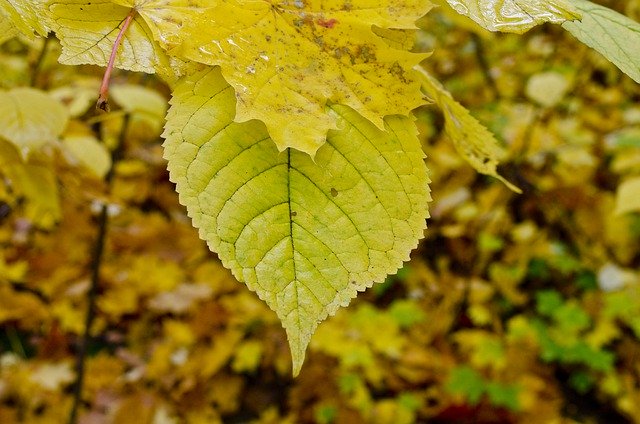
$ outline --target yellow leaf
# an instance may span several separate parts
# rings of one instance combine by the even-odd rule
[[[52,227],[61,217],[61,210],[56,177],[53,170],[48,166],[38,164],[20,163],[16,163],[10,166],[6,166],[1,170],[6,175],[17,192],[26,199],[25,208],[25,215],[37,226],[47,229]]]
[[[130,84],[119,84],[111,87],[110,90],[112,99],[126,111],[130,113],[139,113],[158,120],[164,120],[168,105],[167,100],[157,91],[146,87]]]
[[[241,343],[237,348],[234,354],[234,358],[232,364],[232,368],[235,372],[239,373],[247,371],[255,371],[260,363],[263,351],[263,346],[262,342],[255,340],[249,340]]]
[[[625,180],[620,184],[616,192],[615,209],[615,214],[618,215],[630,212],[640,211],[640,177],[633,177]]]
[[[562,23],[568,20],[574,20],[580,17],[576,8],[572,6],[571,1],[563,0],[447,0],[450,6],[459,13],[472,19],[487,30],[494,31],[522,33],[543,22]]]
[[[131,124],[131,128],[140,127],[142,133],[155,137],[161,133],[168,105],[167,99],[157,91],[146,87],[129,84],[119,84],[111,87],[110,91],[111,99],[126,111],[131,114],[132,119]],[[141,122],[145,124],[141,127],[137,124]]]
[[[7,15],[4,9],[0,6],[0,41],[0,45],[6,41],[14,37],[19,34],[19,30],[9,17]],[[3,4],[0,1],[0,5]]]
[[[44,13],[44,3],[40,0],[0,0],[0,11],[4,13],[20,32],[27,36],[32,38],[35,32],[39,35],[44,37],[49,33],[49,27],[46,13]]]
[[[97,94],[100,86],[100,80],[95,78],[90,78],[77,76],[70,85],[57,87],[49,92],[52,97],[66,106],[71,117],[77,117],[81,116],[87,112],[89,108],[95,106]]]
[[[469,164],[480,173],[492,176],[504,183],[508,188],[520,194],[520,189],[509,182],[497,173],[497,166],[500,160],[504,155],[504,151],[491,132],[473,117],[467,109],[453,99],[450,93],[434,78],[421,68],[418,68],[422,77],[422,87],[427,95],[443,112],[445,120],[445,130],[453,142],[456,149]]]
[[[582,15],[582,20],[573,22],[564,22],[563,27],[578,39],[604,56],[635,81],[640,83],[640,24],[627,17],[608,8],[585,0],[570,0],[574,7],[578,9]]]
[[[65,128],[68,118],[68,112],[64,106],[42,91],[30,88],[16,88],[6,91],[0,91],[0,136],[15,144],[25,158],[30,151],[36,149],[49,142],[55,141]]]
[[[566,93],[569,87],[569,82],[565,76],[557,72],[549,71],[532,75],[527,82],[525,92],[529,98],[546,107],[551,107],[560,102]]]
[[[331,106],[331,112],[342,129],[331,132],[313,161],[307,154],[290,149],[280,154],[260,122],[233,123],[235,95],[216,67],[187,78],[176,87],[165,129],[165,156],[168,160],[171,179],[176,182],[179,194],[201,236],[239,280],[243,281],[277,313],[287,331],[296,375],[300,370],[308,343],[319,322],[349,302],[357,293],[397,271],[423,234],[429,196],[427,171],[413,121],[405,117],[386,117],[384,133],[347,106]]]
[[[373,30],[371,26],[410,30],[416,28],[414,22],[431,8],[429,0],[353,0],[346,2],[338,0],[284,0],[277,2],[237,0],[217,2],[182,0],[122,0],[118,2],[135,7],[147,22],[157,40],[173,54],[209,65],[220,65],[224,77],[235,89],[237,101],[236,123],[257,119],[266,125],[270,136],[280,151],[292,147],[313,155],[324,142],[329,129],[337,129],[337,118],[326,108],[330,104],[348,105],[383,130],[383,117],[393,114],[406,114],[423,103],[416,74],[412,67],[426,56],[398,49],[398,39],[387,39],[391,34]]]
[[[90,170],[99,178],[103,178],[107,173],[111,166],[111,156],[109,152],[103,144],[93,136],[70,136],[63,139],[62,143],[71,154],[85,167]]]
[[[74,380],[75,376],[70,363],[66,362],[60,363],[46,363],[39,365],[31,375],[29,379],[41,387],[52,391],[61,389],[60,387],[72,382]]]

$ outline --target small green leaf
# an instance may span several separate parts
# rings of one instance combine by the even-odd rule
[[[319,405],[315,410],[314,415],[315,421],[319,424],[330,424],[334,422],[336,418],[338,412],[336,406],[332,405]]]
[[[280,153],[260,121],[234,123],[236,97],[232,88],[224,81],[218,68],[211,68],[184,79],[176,86],[165,128],[165,152],[171,177],[200,235],[226,266],[277,313],[287,332],[293,358],[294,374],[299,373],[309,341],[319,322],[349,302],[356,294],[400,268],[423,234],[429,196],[427,171],[413,121],[405,117],[393,116],[385,118],[386,131],[382,131],[349,108],[335,105],[330,108],[341,129],[331,132],[313,160],[309,155],[290,149]]]
[[[629,18],[603,6],[598,5],[585,0],[570,0],[573,6],[581,12],[583,18],[579,21],[568,21],[562,24],[563,27],[582,42],[600,53],[636,82],[640,83],[640,23],[634,21]]]
[[[576,333],[587,328],[591,325],[591,319],[582,307],[573,301],[569,301],[554,309],[552,315],[563,332],[570,333]]]
[[[513,411],[517,411],[520,407],[518,395],[520,391],[518,387],[514,385],[503,384],[495,382],[489,382],[487,385],[487,394],[490,401],[495,406],[508,408]]]
[[[569,383],[578,393],[583,394],[587,393],[593,386],[595,382],[593,377],[589,374],[583,371],[579,371],[572,373],[569,379]]]
[[[549,316],[553,314],[556,309],[562,306],[563,302],[563,298],[557,291],[553,290],[544,290],[536,293],[536,308],[537,312],[543,315]]]
[[[401,328],[408,328],[416,323],[423,322],[426,318],[425,312],[422,310],[416,302],[408,300],[395,300],[389,309],[389,313]]]
[[[484,380],[474,369],[466,366],[462,366],[452,370],[446,384],[446,388],[450,393],[464,395],[471,406],[477,404],[484,393],[485,393],[486,387]]]

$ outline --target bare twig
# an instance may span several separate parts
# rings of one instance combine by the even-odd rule
[[[106,203],[102,205],[98,219],[98,233],[93,252],[93,257],[91,265],[91,282],[87,297],[88,304],[85,319],[85,324],[84,333],[77,348],[76,357],[76,380],[74,384],[73,395],[73,405],[69,417],[68,424],[77,424],[78,412],[81,404],[85,373],[85,367],[88,348],[92,338],[91,331],[96,314],[96,304],[100,280],[100,272],[103,256],[108,226],[108,206]],[[129,120],[129,115],[124,115],[124,120],[121,134],[119,140],[118,145],[112,153],[112,161],[110,169],[105,178],[109,189],[111,189],[115,166],[121,156],[124,144],[125,136]]]
[[[30,83],[32,87],[35,87],[46,55],[49,43],[51,38],[47,36],[44,40],[43,44],[35,63],[32,68],[31,78]]]

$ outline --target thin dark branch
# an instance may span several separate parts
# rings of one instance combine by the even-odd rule
[[[486,56],[483,43],[480,37],[476,34],[472,32],[471,37],[474,47],[476,59],[479,65],[483,75],[487,83],[495,98],[499,98],[500,94],[497,86],[493,77],[491,76],[490,69]]]
[[[43,44],[35,63],[32,68],[31,78],[30,83],[32,87],[36,86],[38,78],[40,74],[46,53],[47,53],[48,45],[51,39],[50,37],[45,37]]]
[[[98,233],[94,248],[91,266],[91,282],[87,297],[88,304],[85,319],[84,333],[77,348],[76,357],[76,379],[73,390],[73,403],[68,422],[70,424],[77,424],[78,413],[82,399],[82,393],[84,384],[86,360],[88,348],[92,340],[91,331],[96,315],[96,303],[98,295],[100,280],[100,272],[103,256],[108,226],[108,204],[104,203],[101,208],[97,223],[98,227]],[[129,120],[129,116],[125,114],[123,126],[118,145],[112,153],[112,163],[109,172],[105,178],[107,182],[109,191],[111,188],[115,166],[122,154],[126,132]]]

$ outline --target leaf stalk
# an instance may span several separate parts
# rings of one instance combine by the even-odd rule
[[[99,93],[99,97],[95,107],[98,109],[107,112],[109,111],[108,93],[111,76],[118,50],[124,35],[128,29],[136,13],[136,9],[132,9],[125,19],[114,43],[108,63],[104,74]]]

